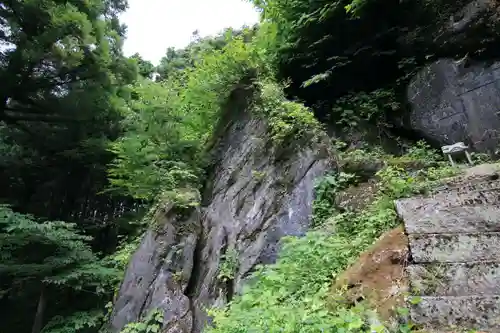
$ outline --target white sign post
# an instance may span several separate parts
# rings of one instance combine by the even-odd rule
[[[469,164],[473,165],[473,163],[470,155],[468,151],[468,146],[466,145],[462,142],[457,142],[457,143],[450,145],[443,146],[441,147],[442,151],[448,158],[452,166],[455,166],[454,159],[453,161],[452,155],[457,153],[464,152],[466,157]]]

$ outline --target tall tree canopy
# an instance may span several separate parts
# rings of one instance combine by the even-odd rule
[[[120,54],[121,37],[125,29],[118,23],[117,14],[126,8],[126,1],[49,1],[31,0],[29,1],[4,1],[1,6],[1,39],[4,47],[0,54],[1,73],[0,71],[1,86],[0,119],[9,122],[28,120],[62,121],[67,118],[54,112],[50,103],[61,96],[65,95],[76,86],[83,88],[90,82],[98,82],[105,87],[132,77],[132,73],[124,70],[127,66]]]
[[[2,323],[12,331],[24,331],[32,324],[32,332],[37,333],[54,315],[69,315],[87,307],[100,309],[108,299],[102,295],[111,279],[97,277],[101,253],[115,250],[120,227],[117,218],[133,208],[124,206],[132,200],[125,197],[113,197],[101,193],[108,187],[107,164],[115,157],[108,149],[109,142],[119,137],[122,133],[121,122],[129,94],[127,85],[136,81],[137,69],[133,61],[123,56],[121,47],[126,28],[118,22],[118,14],[127,8],[126,1],[91,1],[13,0],[0,3],[0,136],[1,202],[13,207],[1,206],[0,233],[2,253],[1,275],[3,296],[0,301],[3,308],[8,309]],[[83,295],[80,307],[68,307],[78,295]],[[71,225],[64,222],[44,222],[45,219],[71,221],[78,224]],[[39,219],[34,218],[23,213],[34,213]],[[85,274],[88,283],[81,280]]]

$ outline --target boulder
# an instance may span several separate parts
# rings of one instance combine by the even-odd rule
[[[475,64],[468,66],[466,61],[457,61],[450,59],[441,59],[423,68],[411,81],[407,90],[407,97],[411,106],[410,119],[410,127],[418,132],[424,137],[441,145],[451,144],[461,141],[466,142],[475,151],[487,153],[495,153],[500,142],[500,62],[485,63]]]

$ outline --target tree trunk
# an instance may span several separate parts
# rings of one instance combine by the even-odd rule
[[[46,298],[46,293],[45,286],[42,282],[40,292],[37,309],[33,324],[31,333],[40,333],[43,327],[43,322],[47,299]]]

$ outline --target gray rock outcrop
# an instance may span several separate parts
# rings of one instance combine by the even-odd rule
[[[220,131],[220,139],[213,152],[214,165],[202,197],[202,205],[189,213],[177,214],[169,207],[158,207],[153,227],[147,231],[140,246],[131,259],[116,300],[110,323],[112,332],[118,332],[128,323],[138,320],[159,307],[164,313],[164,332],[173,333],[201,332],[208,319],[204,309],[225,304],[248,282],[249,274],[256,265],[275,262],[279,248],[279,240],[286,235],[303,235],[309,227],[313,196],[314,180],[325,173],[331,166],[328,151],[320,144],[305,145],[280,156],[271,152],[267,136],[267,126],[264,121],[250,114],[244,101],[247,93],[242,90],[234,93],[227,118],[221,122],[224,129]]]
[[[500,118],[498,113],[500,109],[500,64],[497,50],[500,8],[498,1],[480,0],[460,0],[445,7],[442,18],[434,28],[428,27],[433,33],[418,32],[431,46],[426,56],[435,60],[422,68],[411,80],[407,88],[406,97],[411,109],[402,127],[416,131],[418,135],[440,145],[450,144],[460,141],[468,143],[475,151],[494,154],[497,149],[500,139]]]
[[[465,60],[457,61],[450,59],[442,59],[425,67],[410,83],[407,92],[407,98],[411,105],[410,126],[425,137],[443,145],[463,141],[469,144],[475,151],[493,153],[498,149],[500,140],[500,61],[489,64],[478,64],[467,67]]]

